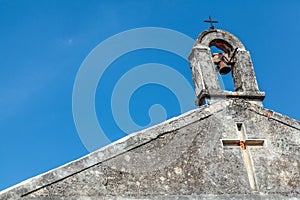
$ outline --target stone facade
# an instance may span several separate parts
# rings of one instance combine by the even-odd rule
[[[132,198],[153,199],[166,199],[171,197],[181,199],[225,199],[239,198],[260,199],[265,198],[269,199],[300,198],[300,176],[299,172],[300,166],[300,126],[299,122],[263,108],[257,105],[241,99],[229,99],[204,106],[158,125],[129,136],[108,146],[90,154],[83,158],[29,180],[0,194],[0,199],[17,199],[22,197],[26,199],[80,199],[105,198],[128,199]],[[256,189],[252,191],[242,152],[240,147],[232,148],[223,145],[222,140],[238,138],[238,130],[236,123],[243,124],[247,139],[261,139],[265,141],[263,146],[250,146],[246,148],[250,153]]]
[[[13,199],[115,199],[282,199],[300,199],[300,122],[264,108],[261,103],[265,95],[258,88],[249,52],[244,47],[238,39],[228,32],[212,29],[202,33],[197,40],[189,58],[191,66],[197,99],[196,103],[200,107],[148,129],[134,133],[88,155],[84,157],[41,175],[34,177],[15,186],[0,192],[0,199],[6,200]],[[236,91],[227,91],[221,90],[216,76],[210,49],[212,45],[220,48],[230,56],[235,51],[236,63],[231,67]],[[204,104],[207,99],[211,102]]]

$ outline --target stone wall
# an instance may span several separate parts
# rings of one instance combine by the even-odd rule
[[[300,123],[296,121],[242,100],[233,100],[233,99],[200,108],[183,117],[176,118],[177,123],[184,124],[176,129],[167,131],[148,141],[136,146],[132,142],[133,148],[120,154],[84,169],[80,169],[75,173],[25,194],[24,198],[50,199],[81,198],[85,199],[94,198],[134,198],[163,199],[167,196],[180,199],[225,198],[240,198],[259,199],[264,198],[281,199],[285,197],[300,197],[300,177],[299,172],[300,162],[299,139],[300,133],[299,129]],[[265,139],[265,144],[261,147],[247,147],[250,152],[257,187],[257,191],[252,191],[250,186],[248,177],[240,147],[223,147],[221,140],[228,138],[234,139],[238,137],[237,133],[236,122],[243,123],[245,133],[249,139]],[[203,116],[197,119],[189,115]],[[147,136],[147,131],[142,133],[143,137]],[[164,129],[164,126],[157,127]]]

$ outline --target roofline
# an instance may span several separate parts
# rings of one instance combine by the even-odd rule
[[[21,197],[29,194],[43,188],[47,186],[65,179],[75,174],[86,170],[96,165],[133,149],[139,146],[149,142],[153,140],[166,133],[177,130],[190,124],[208,117],[215,113],[222,111],[226,106],[224,103],[216,102],[210,105],[205,105],[187,112],[183,114],[176,117],[170,119],[159,124],[137,132],[128,135],[110,144],[84,156],[80,158],[41,174],[28,179],[19,183],[15,185],[0,191],[0,196],[8,192],[15,190],[16,193],[20,194]],[[185,120],[180,120],[183,118],[190,118],[187,124]],[[220,104],[220,106],[212,106],[217,104]],[[81,165],[80,169],[76,166]]]
[[[166,133],[174,131],[208,117],[223,110],[228,106],[241,106],[250,111],[265,117],[270,120],[274,120],[288,126],[300,131],[300,121],[288,117],[273,111],[264,108],[254,103],[252,103],[242,99],[229,99],[215,102],[209,105],[205,105],[187,112],[179,116],[170,119],[157,125],[148,128],[131,134],[93,152],[88,154],[85,156],[70,162],[46,172],[21,182],[4,190],[0,191],[0,197],[5,194],[15,190],[15,194],[18,194],[22,197],[55,183],[65,179],[73,175],[86,170],[98,164],[106,161],[117,156],[155,139]],[[183,118],[190,118],[187,120],[180,120]]]

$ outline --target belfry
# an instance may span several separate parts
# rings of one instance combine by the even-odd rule
[[[231,33],[217,29],[213,25],[214,21],[210,18],[211,28],[200,34],[191,50],[189,59],[196,95],[196,104],[198,108],[185,113],[150,128],[132,134],[81,158],[45,173],[27,180],[17,185],[0,192],[0,199],[139,199],[300,199],[300,122],[263,107],[262,102],[266,94],[259,90],[250,55],[243,44]],[[234,84],[234,91],[222,90],[218,81],[217,73],[222,74],[232,73],[232,77]],[[215,54],[211,53],[211,47],[216,47],[222,51]]]
[[[235,36],[228,32],[212,28],[200,34],[195,43],[189,58],[190,64],[192,71],[196,95],[196,105],[202,105],[205,99],[214,99],[218,97],[231,98],[240,98],[254,102],[260,103],[265,98],[265,93],[260,91],[259,90],[251,59],[250,54],[245,48],[244,46]],[[234,92],[221,90],[215,70],[221,74],[225,74],[231,71],[235,90]],[[224,52],[213,55],[211,53],[210,47],[214,46]],[[228,67],[229,64],[232,67]]]

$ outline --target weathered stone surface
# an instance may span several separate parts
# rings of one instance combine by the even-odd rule
[[[238,50],[235,57],[237,58],[237,62],[235,64],[232,68],[232,73],[235,86],[235,91],[241,92],[246,91],[250,91],[252,92],[259,91],[258,86],[251,59],[250,54],[248,51],[244,50]]]
[[[203,32],[198,38],[189,57],[190,64],[193,74],[193,78],[196,94],[196,105],[203,105],[206,99],[216,98],[216,96],[226,98],[236,97],[241,98],[239,93],[243,93],[242,97],[249,100],[255,100],[252,102],[258,102],[263,100],[265,95],[264,93],[259,91],[250,55],[241,42],[232,34],[222,30],[212,29]],[[210,51],[210,46],[214,46],[224,51],[230,58],[234,55],[236,62],[231,67],[233,80],[236,93],[221,90],[218,81],[214,67],[214,65]]]
[[[300,139],[300,126],[299,122],[263,108],[257,105],[241,99],[230,99],[219,101],[189,112],[143,131],[135,133],[93,153],[83,158],[29,180],[15,187],[0,193],[0,199],[17,199],[22,197],[26,199],[155,199],[269,199],[300,198],[300,177],[299,173],[300,165],[300,153],[299,149]],[[236,121],[243,124],[248,139],[265,139],[265,145],[261,147],[247,147],[250,151],[257,188],[257,192],[251,190],[247,173],[243,159],[241,147],[231,148],[223,147],[221,139],[238,139]]]
[[[215,73],[215,71],[213,61],[211,57],[211,53],[209,48],[198,45],[197,45],[193,47],[193,49],[192,53],[190,57],[191,67],[193,78],[193,80],[195,88],[196,96],[198,96],[203,89],[210,90],[220,90],[220,88],[217,77]]]
[[[201,107],[142,131],[130,135],[84,157],[53,170],[23,182],[0,193],[0,199],[40,199],[44,200],[57,199],[71,200],[78,199],[217,199],[300,199],[300,122],[261,107],[264,96],[264,92],[259,91],[249,53],[235,36],[227,32],[213,29],[203,32],[198,38],[189,58],[192,70],[197,99],[195,103]],[[232,70],[235,87],[235,91],[227,91],[221,90],[215,72],[209,48],[212,44],[222,49],[230,56],[236,50],[236,61]],[[210,104],[203,105],[206,99],[210,99]]]
[[[239,39],[230,33],[226,31],[217,29],[212,29],[204,31],[199,35],[195,44],[197,44],[199,43],[205,46],[210,46],[210,45],[212,41],[217,39],[226,41],[229,43],[228,45],[230,49],[230,51],[232,51],[236,48],[243,49],[245,49],[244,45],[241,43]]]

